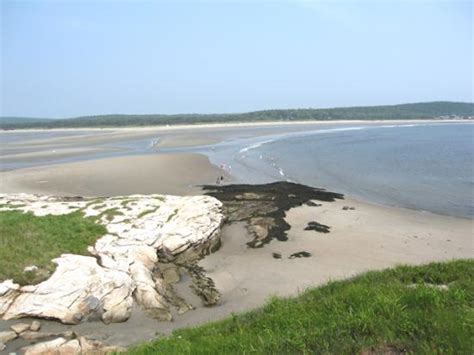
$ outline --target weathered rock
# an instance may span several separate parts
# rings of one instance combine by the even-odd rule
[[[59,337],[70,338],[74,336],[74,332],[67,330],[69,331],[57,332],[44,332],[26,331],[20,334],[20,337],[26,340],[34,340],[48,338],[55,337]]]
[[[19,295],[4,315],[3,319],[10,319],[28,316],[54,318],[69,324],[75,324],[85,319],[102,318],[111,321],[122,321],[127,319],[132,303],[132,293],[134,289],[134,283],[128,274],[120,271],[103,268],[98,264],[96,258],[69,254],[65,254],[61,257],[53,261],[57,264],[57,269],[49,279],[37,285],[35,292],[26,292]]]
[[[25,355],[30,355],[53,354],[65,354],[67,353],[61,350],[62,346],[66,345],[69,341],[64,338],[59,337],[53,340],[36,344],[22,348]],[[77,353],[78,352],[73,352],[69,354]]]
[[[22,348],[25,355],[42,355],[51,354],[58,355],[81,354],[101,354],[122,352],[126,350],[125,348],[114,346],[109,346],[97,341],[88,339],[84,337],[80,337],[77,339],[73,339],[69,340],[64,337],[59,337],[49,341],[39,343]]]
[[[18,334],[19,334],[30,329],[30,324],[28,323],[18,323],[11,326],[10,325],[10,329],[11,329]]]
[[[31,331],[36,332],[40,330],[41,326],[41,322],[38,320],[34,320],[31,325],[30,328]]]
[[[250,222],[247,226],[247,230],[255,237],[253,246],[256,247],[263,245],[265,240],[267,239],[270,231],[275,225],[275,220],[270,217],[257,217],[252,219],[251,217]]]
[[[96,217],[100,223],[105,225],[108,233],[96,241],[95,245],[88,248],[93,257],[65,254],[53,260],[58,266],[49,279],[37,285],[21,287],[8,280],[0,284],[0,317],[7,319],[26,317],[53,318],[65,323],[75,324],[85,320],[102,319],[105,323],[125,321],[129,317],[134,298],[148,313],[159,319],[171,320],[170,305],[177,305],[179,312],[190,307],[168,288],[157,266],[162,256],[166,255],[165,263],[187,257],[199,259],[201,253],[206,253],[219,243],[220,230],[223,223],[222,205],[217,199],[207,196],[191,196],[187,197],[152,195],[138,195],[100,199],[68,199],[24,194],[14,195],[0,194],[1,210],[20,210],[40,216],[51,214],[58,215],[81,211],[88,217]]]
[[[179,269],[176,265],[172,264],[160,264],[159,267],[165,281],[166,282],[170,284],[178,283],[180,281],[181,277],[179,270]]]
[[[60,346],[60,352],[66,354],[78,354],[82,353],[80,345],[78,340],[77,339],[73,339]]]
[[[24,268],[23,272],[25,273],[34,272],[38,270],[38,267],[35,265],[30,265],[32,266],[28,266]]]
[[[246,244],[252,248],[260,248],[274,239],[285,242],[288,238],[287,233],[291,226],[285,221],[285,214],[289,209],[310,203],[312,205],[317,201],[331,202],[337,199],[343,199],[343,195],[291,182],[280,181],[271,183],[258,185],[239,184],[215,186],[206,184],[203,188],[207,195],[215,197],[221,201],[227,218],[230,223],[234,222],[243,221],[248,223],[248,230],[254,238]]]
[[[18,336],[16,332],[14,331],[3,331],[1,332],[0,333],[0,342],[5,344],[10,341],[14,339]]]
[[[88,339],[85,337],[79,337],[79,341],[82,353],[87,354],[97,354],[114,353],[123,352],[127,350],[123,347],[115,346],[108,346],[96,340]]]
[[[16,284],[11,280],[7,280],[0,284],[0,316],[2,316],[8,309],[15,300],[20,293],[20,285]]]
[[[220,298],[221,294],[215,287],[214,281],[210,278],[206,276],[205,271],[203,268],[196,264],[190,264],[184,265],[193,282],[191,288],[195,294],[199,296],[205,306],[211,306],[217,304]]]

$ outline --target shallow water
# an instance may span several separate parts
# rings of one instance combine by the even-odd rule
[[[429,211],[444,214],[465,217],[474,217],[474,124],[447,124],[421,124],[397,126],[388,125],[374,126],[364,126],[326,127],[310,131],[262,138],[253,141],[241,142],[233,142],[233,148],[226,146],[216,146],[213,151],[207,151],[213,161],[218,164],[230,165],[230,172],[242,182],[264,182],[284,179],[345,193],[360,199],[382,204]]]

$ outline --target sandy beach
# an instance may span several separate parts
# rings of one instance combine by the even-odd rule
[[[217,177],[224,175],[229,179],[225,172],[212,165],[205,156],[196,154],[162,154],[158,155],[132,156],[87,161],[17,170],[1,173],[0,190],[7,193],[20,192],[38,193],[56,195],[103,196],[156,193],[182,195],[196,194],[200,192],[198,185],[215,183]]]
[[[250,248],[246,245],[250,237],[243,222],[225,226],[222,233],[222,247],[199,262],[222,294],[221,303],[213,307],[203,307],[198,299],[190,292],[188,280],[183,279],[175,289],[197,308],[175,318],[174,322],[160,322],[150,318],[137,308],[127,322],[107,325],[97,322],[83,323],[72,327],[49,321],[43,322],[45,332],[67,328],[112,344],[125,346],[153,338],[158,334],[168,334],[174,329],[224,318],[232,314],[262,306],[272,295],[285,296],[296,295],[306,288],[321,285],[331,280],[350,277],[368,270],[377,270],[400,264],[416,264],[461,258],[472,258],[474,254],[472,237],[474,230],[474,224],[471,219],[451,217],[407,209],[386,207],[358,201],[346,196],[344,200],[323,203],[319,206],[299,206],[288,211],[285,219],[291,225],[287,241],[273,240],[262,248]],[[232,178],[226,172],[211,164],[206,156],[192,153],[177,153],[122,156],[13,170],[0,173],[0,193],[23,192],[60,195],[105,196],[154,193],[188,195],[203,193],[198,185],[215,183],[217,177],[224,176],[224,183],[232,183]],[[315,220],[330,227],[329,234],[304,230],[308,223]],[[21,347],[24,343],[19,339],[9,343],[8,352]],[[291,254],[303,251],[309,253],[309,257],[289,258]],[[12,321],[1,321],[0,331],[8,328]],[[273,258],[273,252],[282,255],[279,259]],[[188,137],[187,142],[195,143]]]

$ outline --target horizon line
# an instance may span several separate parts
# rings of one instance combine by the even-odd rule
[[[258,109],[258,110],[234,112],[223,113],[216,112],[198,113],[194,112],[170,114],[162,113],[147,113],[143,114],[137,113],[114,113],[92,114],[64,117],[58,117],[54,118],[50,117],[23,116],[19,115],[1,115],[0,118],[21,118],[51,120],[67,120],[81,118],[103,116],[152,116],[156,115],[161,116],[174,116],[193,115],[197,116],[216,115],[241,115],[245,114],[272,111],[308,110],[327,110],[340,109],[361,108],[384,107],[388,107],[408,105],[421,104],[446,103],[463,104],[474,104],[474,101],[451,101],[437,100],[435,101],[407,102],[403,103],[393,104],[369,105],[338,106],[326,107],[310,107],[288,108]]]

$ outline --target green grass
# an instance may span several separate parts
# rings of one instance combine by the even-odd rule
[[[145,210],[138,215],[137,218],[139,219],[149,214],[156,212],[159,208],[159,206],[156,207],[152,209],[146,210]]]
[[[93,245],[98,238],[106,234],[106,229],[103,225],[95,224],[96,218],[85,218],[82,212],[74,212],[69,214],[56,216],[52,215],[37,217],[30,213],[24,213],[20,211],[0,211],[0,281],[11,278],[22,284],[36,283],[43,280],[49,276],[56,266],[50,261],[64,253],[87,254],[87,246]],[[35,273],[23,273],[24,267],[35,264],[40,269]]]
[[[445,353],[450,354],[474,354],[473,340],[474,336],[474,260],[461,260],[445,263],[436,263],[415,267],[403,266],[379,272],[370,272],[350,280],[333,282],[321,287],[308,290],[298,297],[289,299],[273,298],[261,309],[232,317],[226,320],[194,328],[176,330],[172,336],[141,345],[130,350],[129,354],[234,354],[290,354],[297,353],[320,354],[357,354],[364,350],[376,350],[381,351],[389,349],[419,354]],[[430,285],[449,285],[449,289],[444,291]],[[408,287],[416,283],[418,287]]]
[[[102,218],[102,216],[105,216],[106,220],[110,222],[114,219],[114,217],[119,215],[123,215],[123,213],[117,208],[111,208],[109,209],[104,211],[97,216],[97,220],[98,219]]]

